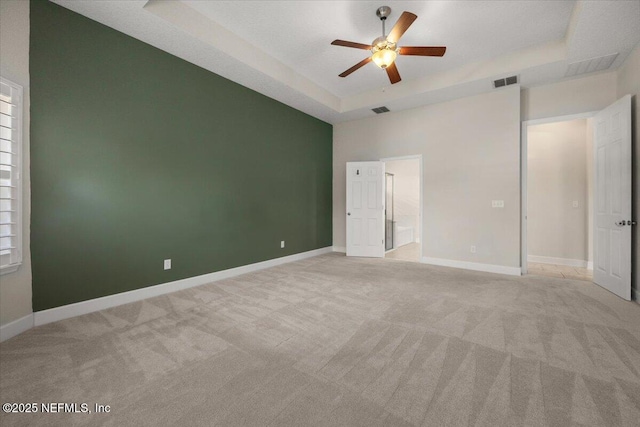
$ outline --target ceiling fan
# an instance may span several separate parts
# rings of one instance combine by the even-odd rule
[[[401,37],[417,18],[417,15],[404,11],[388,35],[385,34],[385,22],[387,18],[391,13],[391,8],[387,6],[383,6],[377,9],[376,14],[382,22],[382,36],[375,39],[370,45],[340,40],[335,40],[330,44],[334,45],[354,48],[366,50],[370,50],[373,54],[363,60],[339,75],[341,77],[345,77],[372,61],[381,68],[386,70],[388,76],[392,84],[398,83],[401,79],[394,61],[398,55],[427,56],[431,56],[442,57],[445,53],[447,47],[424,46],[426,47],[408,46],[398,47],[397,44]]]

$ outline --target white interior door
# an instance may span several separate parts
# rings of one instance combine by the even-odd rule
[[[627,95],[605,109],[595,116],[594,157],[595,175],[594,186],[595,190],[594,207],[594,282],[628,301],[631,297],[631,199],[632,195],[631,182],[632,161],[631,148],[631,96]]]
[[[346,252],[347,256],[376,257],[384,257],[384,162],[347,162],[346,229],[347,242]]]

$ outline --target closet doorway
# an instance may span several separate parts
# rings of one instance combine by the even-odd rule
[[[593,117],[580,117],[567,120],[558,120],[547,123],[531,124],[527,126],[526,176],[527,236],[526,246],[527,254],[527,274],[591,281],[593,265],[593,180],[594,173],[593,132]]]

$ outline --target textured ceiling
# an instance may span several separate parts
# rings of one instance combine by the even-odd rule
[[[633,1],[591,1],[585,4],[580,4],[579,17],[574,30],[570,37],[570,42],[568,46],[568,53],[570,61],[588,59],[600,56],[607,53],[627,52],[633,48],[640,37],[640,0]]]
[[[260,49],[268,53],[335,95],[342,97],[389,85],[387,74],[372,63],[346,78],[337,77],[340,73],[366,57],[367,51],[333,46],[329,43],[335,38],[369,44],[375,38],[381,35],[381,24],[374,11],[383,3],[379,1],[190,1],[182,1]],[[397,65],[403,79],[410,80],[429,74],[450,70],[463,64],[495,57],[534,45],[560,40],[565,35],[575,1],[440,1],[428,2],[406,1],[387,1],[393,10],[387,24],[387,33],[404,10],[417,14],[418,18],[402,38],[400,45],[443,45],[448,47],[444,58],[402,57],[397,59]]]
[[[386,1],[393,9],[388,30],[404,10],[418,14],[418,19],[403,36],[400,45],[447,45],[445,58],[400,57],[397,61],[403,81],[391,86],[384,72],[371,63],[344,79],[336,76],[366,56],[366,51],[333,46],[329,43],[337,38],[369,44],[382,30],[374,10],[385,3],[362,1],[267,1],[51,0],[67,8],[325,121],[335,123],[374,115],[370,108],[386,105],[394,111],[491,91],[493,79],[516,74],[523,88],[563,80],[569,63],[614,53],[618,54],[610,69],[619,67],[640,39],[640,0],[564,1]]]

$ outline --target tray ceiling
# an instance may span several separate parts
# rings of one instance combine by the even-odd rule
[[[373,115],[371,108],[386,105],[393,111],[490,91],[494,79],[518,74],[520,84],[526,87],[558,81],[564,78],[570,63],[618,53],[609,69],[617,69],[640,39],[640,2],[635,0],[599,1],[389,1],[392,10],[389,29],[404,10],[416,13],[419,17],[402,38],[400,45],[446,45],[447,52],[444,58],[399,57],[397,64],[403,81],[391,86],[384,71],[371,63],[344,79],[337,75],[363,59],[368,52],[329,45],[336,38],[358,42],[368,43],[381,34],[381,25],[374,12],[383,3],[367,1],[180,1],[141,0],[119,1],[51,0],[63,6],[330,123],[335,123]]]

